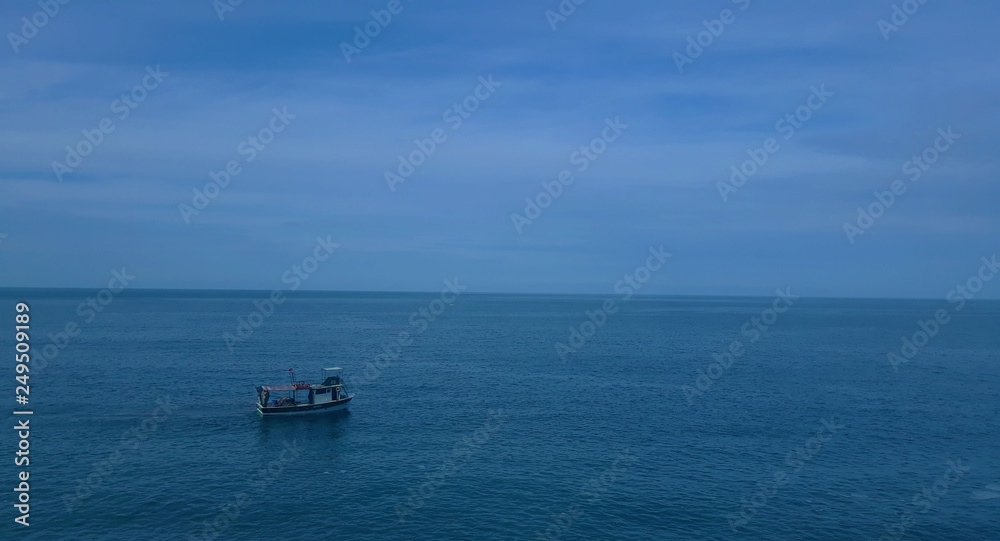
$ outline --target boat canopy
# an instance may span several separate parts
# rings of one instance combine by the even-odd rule
[[[262,391],[283,391],[304,390],[302,389],[296,389],[296,387],[292,385],[272,385],[268,386],[261,386]]]

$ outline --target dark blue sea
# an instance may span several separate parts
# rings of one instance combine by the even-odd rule
[[[693,297],[612,297],[614,313],[601,312],[605,297],[413,293],[294,293],[269,308],[267,292],[128,291],[86,305],[95,290],[1,290],[4,359],[2,392],[9,427],[24,418],[9,413],[30,406],[30,466],[16,467],[17,430],[3,430],[4,539],[309,539],[392,540],[549,539],[1000,540],[1000,303],[973,300],[961,306],[942,300],[865,300]],[[322,367],[342,366],[354,401],[345,413],[261,420],[254,411],[255,385],[288,383],[290,367],[298,379],[317,381]],[[14,302],[29,303],[32,351],[29,405],[15,405]],[[19,471],[30,471],[30,527],[14,523]],[[943,309],[948,322],[928,324]]]

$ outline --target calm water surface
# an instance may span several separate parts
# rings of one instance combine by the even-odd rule
[[[776,539],[1000,539],[1000,303],[971,302],[958,312],[945,301],[798,299],[752,342],[753,322],[773,303],[771,298],[631,298],[564,362],[555,349],[603,303],[603,297],[480,295],[464,293],[450,303],[433,303],[438,294],[314,293],[295,294],[241,342],[225,343],[266,292],[124,292],[99,313],[76,310],[94,291],[0,290],[8,327],[0,346],[13,352],[14,301],[31,304],[33,348],[57,355],[31,361],[31,527],[13,525],[15,431],[5,430],[3,483],[8,489],[4,539]],[[342,366],[355,399],[348,414],[262,420],[253,412],[254,385],[287,382],[290,367],[299,379],[315,380],[326,366]],[[943,307],[952,317],[910,361],[893,368],[886,356]],[[713,358],[739,340],[740,357],[714,365]],[[56,333],[73,321],[83,330],[66,344]],[[14,394],[13,361],[7,362],[3,395]],[[387,348],[396,359],[375,358]]]

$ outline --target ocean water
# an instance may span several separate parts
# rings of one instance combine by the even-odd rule
[[[30,385],[30,467],[15,467],[16,431],[4,430],[5,539],[731,539],[812,540],[845,539],[1000,540],[1000,302],[972,301],[960,308],[943,301],[797,299],[779,315],[771,298],[636,297],[623,302],[599,325],[581,325],[605,300],[599,296],[461,295],[441,301],[438,294],[294,293],[241,340],[225,339],[268,293],[124,291],[99,312],[78,308],[95,290],[0,290],[7,326],[0,347],[13,351],[14,301],[30,303],[33,357]],[[346,413],[262,420],[254,414],[255,385],[287,382],[292,367],[298,379],[316,380],[326,366],[342,366],[355,399]],[[949,318],[907,362],[889,363],[887,353],[896,352],[940,308]],[[30,527],[13,524],[16,476],[24,468],[30,472]],[[8,354],[3,387],[9,412],[14,410],[14,363]],[[72,321],[81,331],[67,341],[56,334]],[[713,360],[732,346],[741,355]],[[580,327],[590,338],[569,341]],[[556,343],[575,349],[561,358]]]

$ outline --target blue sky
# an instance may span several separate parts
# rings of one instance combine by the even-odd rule
[[[639,292],[651,294],[772,295],[777,286],[813,296],[940,297],[972,275],[998,247],[998,68],[1000,6],[993,2],[928,0],[886,39],[877,21],[891,22],[894,1],[584,2],[553,29],[545,12],[559,10],[559,2],[456,3],[409,0],[348,63],[340,47],[389,2],[296,2],[293,6],[246,0],[219,20],[212,1],[149,3],[68,3],[16,51],[11,39],[40,8],[35,1],[6,2],[0,10],[0,27],[7,37],[0,48],[0,154],[0,286],[102,287],[115,267],[137,275],[134,287],[258,289],[282,288],[281,275],[312,252],[319,236],[341,245],[303,284],[304,289],[432,291],[456,276],[477,292],[611,293],[615,282],[645,262],[649,247],[662,246],[674,255]],[[907,188],[869,229],[849,240],[844,227],[898,178]],[[241,172],[187,224],[178,209],[233,159]],[[438,128],[447,136],[410,176],[390,190],[384,175]],[[739,189],[722,199],[718,185],[771,136],[780,146]],[[60,182],[52,167],[106,117],[115,128]],[[511,219],[566,169],[575,179],[520,233]],[[902,171],[907,161],[933,145],[941,128],[960,135],[915,182]],[[680,72],[674,57],[726,8],[732,21]],[[296,116],[250,163],[239,144],[269,125],[275,108]],[[500,85],[454,130],[443,113],[475,92],[480,78],[491,76]],[[812,86],[833,93],[787,141],[775,123],[809,103]],[[601,136],[607,118],[629,126],[580,172],[572,154]],[[167,74],[123,120],[111,107],[157,66]],[[1000,298],[1000,282],[986,285],[981,297]]]

